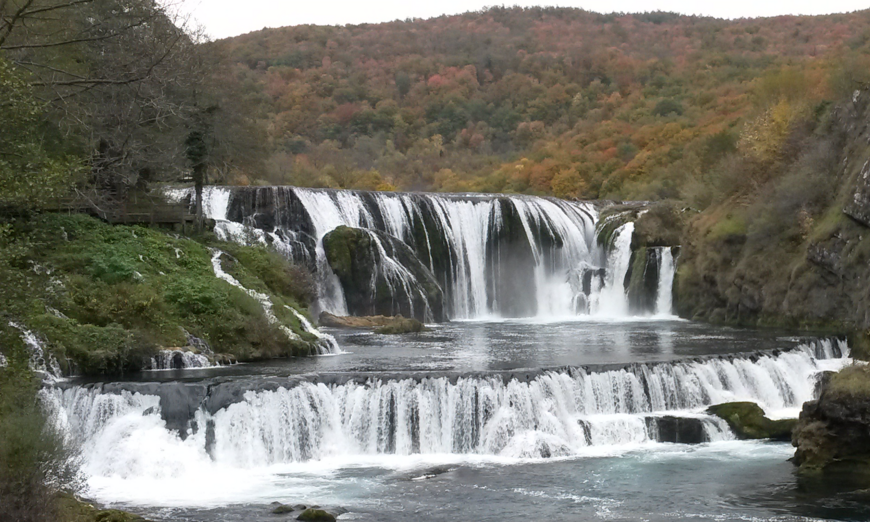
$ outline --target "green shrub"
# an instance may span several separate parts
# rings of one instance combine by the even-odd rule
[[[226,283],[220,282],[216,277],[213,281],[190,277],[175,278],[166,286],[165,295],[167,302],[175,306],[182,316],[201,315],[217,315],[228,306],[228,294],[229,288],[225,287]]]
[[[76,491],[82,484],[73,463],[72,456],[63,444],[62,438],[49,424],[37,398],[40,381],[27,367],[28,354],[15,333],[6,328],[0,331],[0,343],[6,350],[10,366],[0,369],[0,520],[24,522],[46,522],[58,520],[55,502],[57,485]]]
[[[676,115],[678,116],[683,114],[683,106],[678,100],[670,99],[661,99],[655,106],[652,111],[652,115],[664,117],[672,115]]]

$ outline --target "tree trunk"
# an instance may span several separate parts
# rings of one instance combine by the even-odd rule
[[[195,165],[193,173],[195,188],[196,210],[195,208],[196,226],[197,233],[202,233],[204,227],[204,223],[202,199],[204,179],[205,164]]]

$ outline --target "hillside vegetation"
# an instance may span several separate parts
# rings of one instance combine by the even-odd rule
[[[64,372],[83,374],[118,374],[142,369],[159,349],[188,346],[187,332],[208,342],[215,352],[233,355],[238,361],[306,354],[315,337],[300,327],[299,319],[283,305],[304,310],[312,296],[313,283],[278,254],[264,249],[219,242],[204,236],[197,241],[142,227],[112,226],[86,216],[54,215],[21,220],[0,229],[0,298],[5,302],[0,329],[4,342],[0,349],[11,359],[19,358],[10,348],[21,344],[22,328],[35,332],[51,355],[55,356]],[[216,248],[225,252],[220,259],[221,267],[247,288],[270,295],[278,322],[271,321],[256,298],[216,276],[211,262]],[[302,340],[291,340],[280,325],[290,327]]]
[[[219,42],[239,84],[258,92],[261,119],[268,124],[270,157],[267,171],[257,176],[238,175],[233,181],[390,190],[482,191],[550,194],[562,197],[637,199],[681,198],[705,208],[716,188],[716,165],[742,148],[763,153],[776,147],[790,125],[850,92],[867,77],[870,46],[870,11],[815,17],[784,17],[728,21],[663,13],[601,15],[572,8],[496,8],[461,15],[346,27],[301,26],[267,29]]]

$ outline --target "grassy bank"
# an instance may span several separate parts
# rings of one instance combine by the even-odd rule
[[[187,332],[208,342],[215,352],[229,354],[243,361],[307,354],[314,337],[300,328],[299,321],[287,306],[305,312],[314,289],[309,274],[270,250],[217,241],[213,236],[186,238],[160,230],[134,226],[111,226],[88,216],[49,214],[0,224],[0,298],[5,303],[0,329],[8,335],[21,333],[10,322],[30,330],[40,337],[65,371],[86,374],[116,374],[141,369],[159,349],[187,346]],[[269,295],[278,323],[268,317],[259,301],[244,291],[216,277],[211,261],[215,249],[222,250],[221,267],[247,288]],[[279,326],[288,326],[302,340],[292,340]]]

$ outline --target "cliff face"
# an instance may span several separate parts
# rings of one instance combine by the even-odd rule
[[[792,145],[793,156],[781,159],[780,170],[775,177],[695,216],[686,227],[676,286],[676,304],[678,312],[685,317],[725,323],[870,330],[870,92],[856,92],[850,102],[832,109]]]

